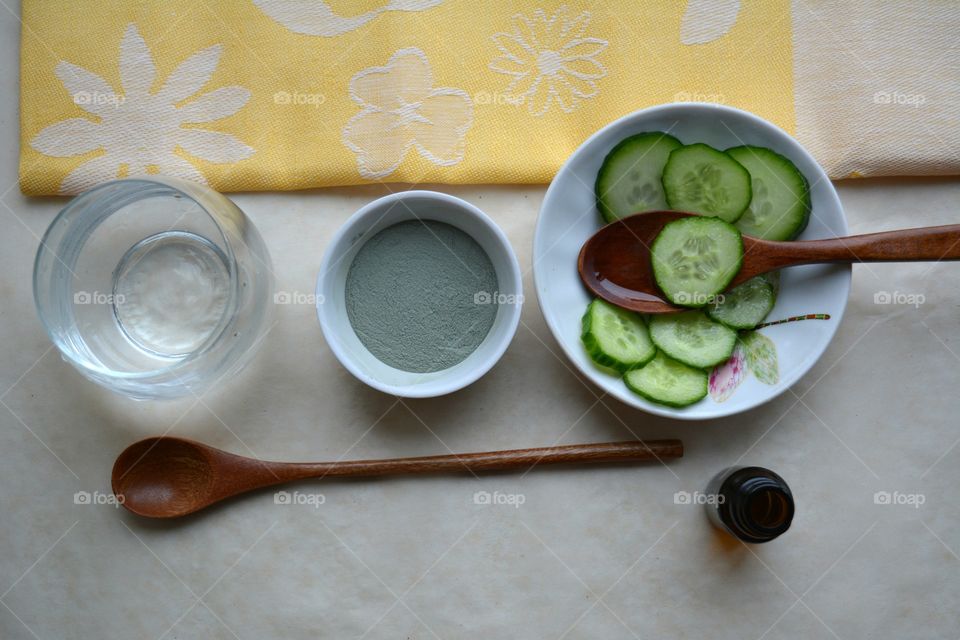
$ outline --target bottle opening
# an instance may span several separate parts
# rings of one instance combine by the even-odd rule
[[[795,507],[791,491],[783,479],[772,471],[761,467],[742,467],[729,470],[717,477],[718,493],[724,498],[714,509],[720,524],[735,536],[746,542],[759,543],[770,541],[782,534],[790,527],[794,514]]]
[[[755,492],[747,498],[747,505],[746,509],[748,518],[760,528],[769,529],[776,529],[788,522],[790,512],[787,499],[781,490],[773,488],[764,488]]]

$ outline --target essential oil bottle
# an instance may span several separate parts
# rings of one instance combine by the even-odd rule
[[[783,478],[768,469],[755,466],[741,466],[724,469],[711,480],[707,488],[707,494],[717,497],[706,504],[708,516],[714,525],[747,543],[760,543],[772,540],[785,532],[790,526],[794,513],[794,503],[792,493]]]

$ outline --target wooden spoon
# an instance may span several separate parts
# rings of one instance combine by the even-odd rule
[[[678,440],[634,441],[560,446],[541,448],[392,459],[310,463],[269,462],[236,455],[190,440],[173,437],[156,437],[135,442],[118,456],[112,471],[112,488],[120,503],[129,510],[141,516],[160,518],[178,517],[194,512],[226,498],[255,489],[300,479],[353,476],[373,476],[443,472],[471,472],[529,468],[540,464],[645,461],[675,458],[683,456],[683,444]]]
[[[774,242],[743,235],[744,255],[742,267],[731,283],[732,287],[760,274],[791,266],[818,263],[934,261],[960,259],[960,225],[945,225],[808,241]],[[696,214],[670,211],[654,211],[630,216],[606,225],[590,238],[581,249],[578,260],[578,271],[586,287],[599,297],[617,306],[643,313],[671,313],[685,310],[665,301],[653,278],[649,247],[664,225],[674,220]]]

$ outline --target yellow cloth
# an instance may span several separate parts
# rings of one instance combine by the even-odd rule
[[[785,128],[811,150],[831,176],[960,173],[959,47],[953,46],[960,29],[960,3],[870,0],[852,4],[818,0],[570,0],[566,2],[491,0],[24,0],[21,67],[21,189],[28,194],[74,193],[119,176],[158,172],[206,182],[221,191],[280,190],[370,182],[546,183],[577,145],[606,123],[639,108],[672,101],[714,101],[747,109]]]
[[[607,122],[642,107],[678,100],[714,100],[748,109],[793,132],[794,126],[789,1],[785,0],[696,2],[619,0],[528,3],[517,0],[339,0],[23,0],[21,103],[21,189],[28,194],[74,193],[116,176],[160,172],[205,181],[220,191],[281,190],[379,181],[462,183],[547,183],[577,145]]]

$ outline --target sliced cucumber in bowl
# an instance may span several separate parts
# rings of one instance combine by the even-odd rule
[[[655,356],[656,349],[650,338],[647,326],[638,314],[615,306],[599,298],[592,301],[583,317],[581,340],[592,360],[598,364],[621,372],[625,372],[643,366]]]
[[[662,180],[666,200],[670,209],[717,217],[727,222],[736,222],[747,209],[752,199],[751,174],[733,157],[708,145],[700,143],[680,147],[671,152],[663,171]]]
[[[663,132],[649,132],[634,135],[624,139],[607,154],[598,173],[595,186],[597,205],[605,222],[610,222],[635,213],[668,208],[661,180],[664,167],[672,151],[683,145],[675,138]]]
[[[739,271],[742,264],[743,246],[741,234],[734,226],[718,218],[711,217],[689,216],[671,222],[665,225],[652,243],[650,252],[652,269],[655,280],[667,299],[674,304],[694,308],[703,307],[714,302],[717,295],[724,291]]]
[[[717,301],[705,308],[706,315],[713,320],[721,323],[733,329],[740,330],[752,329],[761,323],[774,307],[776,300],[776,293],[772,279],[761,275],[752,278],[717,297]]]
[[[811,199],[808,181],[790,160],[768,148],[755,146],[740,146],[726,150],[728,154],[745,167],[751,176],[752,198],[749,206],[737,223],[737,227],[746,235],[768,240],[784,241],[796,238],[806,226],[811,212]]]
[[[673,121],[651,120],[650,126],[619,129],[620,136],[604,134],[580,162],[580,173],[593,174],[594,180],[580,194],[594,200],[604,223],[647,211],[665,209],[694,214],[688,218],[699,222],[671,237],[671,229],[649,242],[652,274],[663,299],[692,310],[670,316],[641,316],[592,306],[589,315],[600,316],[624,313],[625,320],[597,331],[598,324],[584,319],[580,363],[592,361],[623,380],[625,387],[603,387],[625,401],[660,414],[693,417],[726,413],[725,407],[689,407],[707,396],[712,376],[730,373],[724,366],[735,351],[739,335],[764,325],[777,302],[780,273],[770,273],[729,287],[743,263],[743,235],[789,241],[802,232],[809,218],[813,194],[805,176],[785,157],[772,150],[786,149],[789,158],[801,158],[812,179],[824,177],[811,159],[789,141],[744,127],[742,114],[730,112],[730,136],[722,131],[710,132],[709,144],[701,144],[703,128],[679,126]],[[742,139],[770,145],[771,149],[745,145],[727,148]],[[690,408],[676,413],[649,406],[646,401],[666,406]],[[665,131],[676,128],[685,144],[656,130]],[[823,235],[819,217],[810,236]],[[707,404],[723,403],[727,397],[715,397]],[[821,207],[821,188],[817,188],[817,207]],[[730,406],[742,404],[738,397]],[[827,216],[832,202],[826,202]],[[659,189],[655,188],[659,170]]]
[[[630,371],[624,377],[625,384],[632,391],[653,402],[678,408],[688,406],[701,400],[706,396],[708,389],[708,374],[704,370],[688,366],[671,358],[662,352],[658,352],[653,360],[642,368]]]
[[[737,339],[737,333],[728,327],[713,321],[700,311],[691,311],[682,313],[657,315],[651,318],[649,330],[651,339],[658,349],[670,357],[691,367],[706,369],[726,361],[732,355]]]

